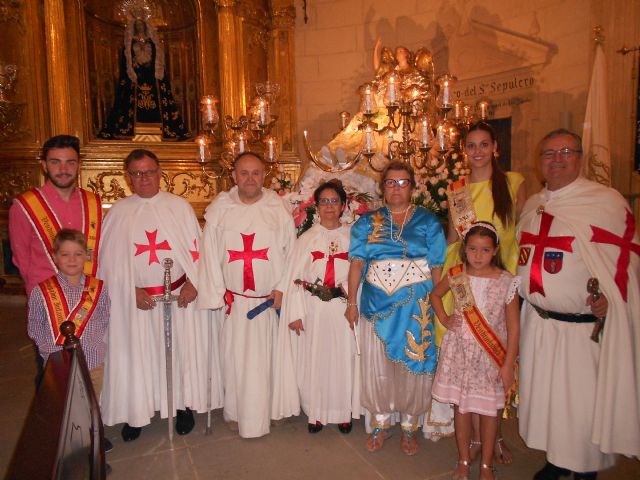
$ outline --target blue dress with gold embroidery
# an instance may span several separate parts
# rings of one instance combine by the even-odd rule
[[[434,286],[430,274],[430,268],[443,267],[446,249],[446,243],[442,228],[436,216],[423,207],[415,207],[398,238],[400,228],[394,223],[392,227],[389,209],[383,208],[365,214],[352,226],[349,256],[350,260],[358,259],[365,262],[360,307],[361,316],[366,320],[375,323],[375,333],[384,344],[387,357],[394,362],[402,362],[412,373],[434,375],[437,363],[437,353],[434,334],[433,311],[428,297]]]

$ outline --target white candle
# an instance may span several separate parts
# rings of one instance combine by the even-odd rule
[[[445,150],[445,143],[446,145],[445,138],[445,134],[444,129],[442,125],[441,125],[439,126],[438,127],[438,133],[437,131],[439,149],[441,150]]]
[[[205,140],[202,137],[198,139],[199,149],[200,162],[205,164],[206,158],[206,144]]]
[[[373,132],[370,126],[365,127],[365,152],[369,152],[373,151]]]
[[[370,86],[365,87],[364,100],[364,109],[365,113],[371,113],[372,111],[372,92]]]
[[[429,124],[427,118],[422,121],[421,132],[422,147],[427,147],[429,144]]]
[[[275,141],[273,138],[269,138],[268,143],[268,160],[273,161],[275,157]]]
[[[443,86],[443,95],[442,100],[443,106],[448,106],[450,102],[450,94],[449,81],[444,81]]]
[[[259,112],[259,122],[263,125],[267,124],[267,112],[266,103],[264,100],[260,100],[258,112]]]
[[[482,120],[483,120],[487,119],[488,115],[488,102],[484,101],[478,102],[478,106],[480,111],[480,116]]]
[[[461,101],[456,101],[454,105],[454,118],[457,119],[461,119],[463,115],[463,109],[464,103]]]
[[[240,134],[238,137],[238,153],[244,153],[245,149],[245,139],[243,134]]]
[[[395,76],[390,74],[389,78],[389,82],[388,86],[389,90],[389,103],[391,104],[395,104],[396,100],[396,95]]]

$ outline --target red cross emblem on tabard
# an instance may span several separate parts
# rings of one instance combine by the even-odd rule
[[[338,252],[340,253],[332,254],[328,255],[327,259],[327,263],[323,282],[325,286],[331,288],[335,288],[335,259],[348,260],[348,252]],[[325,257],[325,253],[320,251],[312,251],[311,254],[313,258],[313,261],[319,260]]]
[[[229,256],[229,263],[239,260],[243,260],[243,292],[250,290],[255,292],[255,282],[252,262],[254,259],[269,260],[268,255],[268,248],[257,250],[253,250],[253,244],[255,233],[247,235],[241,233],[244,250],[242,251],[228,250]]]
[[[545,296],[542,279],[542,265],[545,248],[551,248],[568,252],[573,252],[571,243],[575,240],[575,236],[548,236],[554,216],[546,212],[542,212],[540,228],[538,235],[527,232],[522,232],[520,240],[520,245],[532,245],[534,250],[533,257],[530,269],[530,283],[529,292],[530,294],[538,292]]]
[[[136,248],[136,252],[134,256],[140,255],[148,251],[149,255],[148,265],[151,265],[153,263],[160,263],[157,253],[158,250],[172,250],[167,240],[165,240],[159,243],[156,243],[157,233],[158,235],[158,229],[155,230],[151,232],[145,231],[149,244],[146,245],[134,243]]]
[[[593,233],[590,242],[614,245],[620,247],[620,253],[618,257],[614,279],[618,287],[625,302],[627,301],[628,268],[630,261],[632,252],[640,256],[640,244],[632,242],[635,232],[635,222],[632,213],[626,209],[626,227],[622,237],[596,226],[590,225]]]
[[[194,250],[189,250],[190,255],[191,253],[192,259],[192,260],[194,263],[199,260],[199,253],[197,245],[197,239],[194,239],[193,243],[194,247]]]

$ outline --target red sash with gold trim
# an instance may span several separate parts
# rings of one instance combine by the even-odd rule
[[[17,197],[17,200],[22,207],[34,228],[46,254],[52,266],[57,271],[53,258],[53,239],[61,229],[61,225],[54,212],[39,189],[35,188],[25,192]],[[95,275],[97,271],[98,259],[98,251],[102,222],[101,204],[98,195],[79,188],[82,209],[83,231],[86,240],[89,257],[84,266],[84,274],[89,275]]]
[[[83,214],[83,231],[86,240],[89,257],[84,266],[84,271],[85,275],[96,276],[98,265],[98,254],[102,223],[102,214],[100,198],[97,194],[80,189],[80,196],[82,200]]]
[[[467,185],[465,177],[462,177],[448,186],[447,193],[449,210],[453,224],[460,238],[463,232],[477,219],[469,186]]]
[[[68,303],[61,286],[56,276],[53,276],[39,284],[43,295],[52,335],[56,345],[63,345],[64,341],[64,337],[60,332],[60,325],[67,320],[72,321],[76,327],[75,336],[80,338],[97,305],[97,302],[103,287],[103,281],[91,276],[86,276],[83,292],[77,305],[70,311]]]
[[[493,360],[500,369],[504,363],[506,355],[506,350],[482,314],[476,304],[463,264],[460,264],[453,267],[449,270],[449,283],[455,299],[456,305],[462,313],[474,336],[480,345]]]

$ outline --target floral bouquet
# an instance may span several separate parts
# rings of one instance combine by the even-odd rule
[[[318,186],[329,179],[325,173],[309,169],[303,177],[296,191],[291,191],[295,188],[286,175],[279,174],[272,178],[270,188],[285,198],[291,206],[292,214],[298,237],[310,228],[319,220],[317,209],[313,197],[313,193]],[[375,190],[375,183],[368,179],[357,178],[362,176],[349,173],[339,175],[347,194],[347,204],[340,220],[342,224],[352,224],[363,214],[377,207],[379,197]],[[362,185],[369,187],[363,191]],[[370,181],[372,185],[365,185]]]

